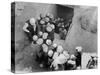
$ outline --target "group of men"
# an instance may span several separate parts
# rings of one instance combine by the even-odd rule
[[[48,13],[48,14],[45,15],[45,16],[41,14],[40,15],[37,19],[32,18],[26,21],[25,26],[24,24],[23,29],[27,36],[29,41],[33,44],[38,44],[40,46],[40,50],[36,55],[36,60],[39,62],[40,66],[40,67],[44,67],[49,68],[52,70],[68,70],[81,69],[81,61],[82,51],[82,47],[76,47],[76,52],[75,54],[71,54],[66,50],[64,50],[62,46],[55,43],[53,43],[54,39],[54,33],[56,33],[60,35],[61,39],[63,39],[64,40],[68,31],[68,29],[70,25],[71,21],[67,25],[63,22],[66,21],[62,18],[59,18],[55,19],[54,16]]]
[[[43,66],[51,68],[55,70],[59,69],[58,66],[59,63],[60,65],[63,64],[64,66],[64,64],[69,57],[69,55],[67,51],[63,49],[64,48],[60,45],[55,44],[53,43],[54,39],[54,33],[56,33],[60,35],[61,39],[65,40],[64,39],[64,35],[68,34],[67,33],[67,28],[65,27],[67,27],[64,22],[64,19],[62,18],[56,18],[55,20],[54,16],[48,13],[48,14],[45,15],[45,16],[41,14],[40,15],[37,19],[32,18],[26,21],[25,26],[24,24],[23,29],[27,36],[30,42],[34,44],[38,44],[40,47],[40,51],[36,54],[36,58],[38,62],[39,61],[41,67],[43,67]],[[61,62],[58,60],[62,60]],[[57,62],[58,61],[60,62]]]
[[[24,24],[23,29],[24,31],[28,37],[29,41],[32,42],[33,40],[33,36],[35,35],[40,36],[41,34],[46,33],[48,33],[48,39],[51,39],[53,42],[54,38],[54,33],[60,34],[59,35],[62,40],[65,40],[66,34],[67,36],[68,29],[70,25],[71,22],[70,19],[68,23],[65,23],[65,20],[62,18],[54,18],[54,16],[48,13],[45,15],[45,16],[41,14],[40,15],[37,19],[33,18],[31,18],[25,22],[25,26]],[[40,33],[40,35],[38,34]]]
[[[67,50],[63,50],[65,49],[60,45],[58,45],[54,43],[55,44],[53,44],[48,47],[45,45],[44,44],[42,45],[43,49],[41,48],[40,52],[37,54],[37,61],[39,61],[40,65],[40,67],[45,67],[50,69],[51,70],[70,70],[81,69],[81,59],[82,51],[82,47],[76,47],[76,51],[75,52],[77,53],[73,54],[70,54]]]

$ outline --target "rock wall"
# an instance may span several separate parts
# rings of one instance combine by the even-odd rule
[[[92,23],[94,20],[92,20],[91,16],[94,17],[95,16],[95,19],[97,21],[97,16],[96,17],[94,13],[97,12],[97,8],[95,8],[93,7],[93,9],[90,8],[80,8],[79,7],[74,9],[74,17],[73,17],[72,26],[68,34],[68,36],[66,37],[66,48],[71,51],[70,52],[72,52],[73,53],[75,51],[75,48],[76,46],[82,46],[83,47],[83,52],[97,52],[97,32],[96,33],[93,33],[87,30],[82,29],[79,19],[83,15],[85,14],[86,16],[89,16],[88,18],[90,18],[89,20],[91,21],[92,20]],[[90,26],[89,27],[85,27],[90,29],[91,28],[94,29],[95,28],[97,29],[97,24],[96,23],[92,25],[90,24]],[[91,15],[90,17],[89,14]],[[87,11],[87,9],[89,10]],[[94,9],[96,9],[94,10]],[[88,12],[89,11],[89,13]],[[96,14],[97,15],[97,14]]]

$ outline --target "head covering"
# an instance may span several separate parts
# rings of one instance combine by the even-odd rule
[[[51,18],[53,18],[53,15],[49,13],[48,13],[45,15]]]
[[[45,24],[45,22],[46,21],[42,20],[41,19],[40,24]]]
[[[73,53],[70,57],[70,59],[75,59],[76,58],[74,54]]]
[[[59,53],[63,52],[63,48],[60,44],[57,48],[57,52]]]
[[[54,17],[51,13],[49,17],[52,19],[54,18]]]
[[[49,39],[47,39],[46,42],[47,45],[51,45],[52,43],[53,42]]]
[[[35,25],[35,19],[33,18],[32,17],[29,21],[31,25]]]
[[[52,57],[53,53],[53,51],[51,50],[48,51],[48,56],[51,57]]]
[[[56,42],[55,44],[54,42],[53,47],[56,48],[57,46]]]
[[[49,33],[50,32],[52,31],[52,27],[51,26],[47,26],[46,29]]]
[[[49,18],[47,17],[45,17],[45,21],[48,22],[49,22]]]
[[[39,35],[42,36],[43,34],[43,32],[41,31],[39,31]]]
[[[58,51],[57,53],[56,51],[53,56],[53,59],[56,59],[59,55]]]
[[[42,48],[44,48],[48,46],[46,44],[42,44]]]
[[[48,46],[45,44],[42,45],[43,51],[43,52],[47,53],[48,51]]]
[[[76,50],[79,52],[83,51],[82,50],[82,48],[83,47],[80,46],[76,47]]]
[[[47,26],[50,26],[50,22],[49,23],[48,21]]]
[[[43,43],[43,39],[41,38],[40,38],[35,42],[39,45],[41,45]]]
[[[50,15],[50,13],[48,13],[45,15],[49,17]]]
[[[47,39],[48,35],[48,33],[43,33],[43,34],[42,38],[45,39]]]
[[[63,51],[64,56],[65,56],[68,60],[70,56],[69,55],[67,51]]]
[[[54,29],[55,29],[55,25],[53,24],[51,24],[51,28]]]
[[[58,18],[57,21],[60,21],[60,18]]]
[[[38,36],[36,35],[34,35],[33,38],[34,41],[37,41],[38,40]]]

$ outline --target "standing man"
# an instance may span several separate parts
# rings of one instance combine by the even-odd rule
[[[80,67],[81,68],[82,55],[82,47],[80,46],[78,47],[76,47],[76,54],[75,52],[76,60],[76,67]]]
[[[38,25],[37,27],[36,22],[34,18],[32,18],[27,21],[26,22],[24,26],[23,27],[24,32],[27,34],[29,41],[30,41],[34,40],[32,39],[33,35],[37,35],[38,31]]]

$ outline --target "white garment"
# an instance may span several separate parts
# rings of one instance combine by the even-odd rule
[[[26,28],[28,27],[28,23],[25,23],[24,27],[23,25],[23,30],[26,32],[31,32]]]
[[[64,64],[67,60],[65,56],[63,55],[65,54],[60,54],[59,56],[55,58],[51,65],[52,66],[56,68],[54,69],[58,69],[58,64]]]

